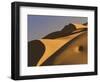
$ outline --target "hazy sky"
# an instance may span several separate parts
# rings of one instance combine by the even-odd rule
[[[86,23],[88,19],[86,18],[88,17],[76,17],[62,16],[50,16],[36,15],[28,15],[28,19],[27,17],[28,21],[28,41],[29,41],[42,38],[43,37],[52,32],[58,31],[62,29],[63,27],[64,29],[64,26],[70,23]]]

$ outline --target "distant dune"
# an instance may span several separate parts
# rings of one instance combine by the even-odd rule
[[[57,31],[49,34],[42,38],[45,39],[53,39],[66,36],[70,34],[72,34],[70,33],[76,30],[76,27],[72,24],[68,24],[70,25],[66,25],[61,31]]]
[[[87,60],[87,23],[83,23],[85,24],[71,24],[67,25],[60,31],[54,32],[47,35],[41,39],[39,40],[35,40],[28,42],[28,66],[33,66],[54,65],[63,65],[80,64],[84,64],[88,63]]]
[[[86,29],[87,28],[86,24],[88,23],[83,24],[85,25],[81,24],[71,24],[64,26],[64,27],[61,31],[57,31],[49,34],[42,38],[45,39],[53,39],[66,36],[70,35],[72,32],[77,30],[78,29]]]

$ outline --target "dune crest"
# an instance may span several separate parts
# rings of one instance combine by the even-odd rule
[[[28,42],[28,66],[35,66],[50,65],[56,65],[60,64],[60,65],[65,64],[63,65],[68,64],[66,65],[71,64],[72,64],[74,60],[76,61],[77,59],[77,62],[76,63],[74,62],[76,64],[82,63],[80,64],[84,63],[84,64],[87,62],[87,52],[85,51],[84,50],[87,49],[87,46],[84,48],[86,49],[82,48],[85,46],[83,45],[87,45],[87,37],[86,32],[87,34],[87,27],[88,23],[80,24],[75,24],[71,23],[67,25],[66,25],[59,31],[53,32],[45,36],[41,39],[35,40],[31,40],[33,41]],[[66,45],[69,45],[74,48],[75,48],[75,52],[80,52],[80,51],[82,52],[80,56],[79,54],[80,60],[78,61],[77,58],[78,56],[77,53],[74,56],[72,55],[76,53],[71,54],[66,52],[72,52],[71,49],[73,48],[70,48]],[[83,56],[82,55],[83,51],[86,52],[84,56],[85,56],[84,58],[84,62],[83,61]],[[64,55],[66,55],[67,58],[64,59],[64,63],[62,59],[65,57]],[[62,62],[61,64],[58,62],[57,63],[58,59],[61,63]],[[67,59],[68,59],[71,58],[70,61],[66,60]],[[83,34],[85,36],[80,36]],[[58,53],[60,52],[64,54],[62,54]],[[81,60],[82,60],[80,63],[79,61]],[[77,45],[74,44],[78,43],[77,44]],[[78,46],[78,47],[75,46],[79,45]],[[84,41],[86,42],[81,42]],[[57,62],[52,62],[55,61]],[[72,41],[72,45],[71,43]],[[61,62],[60,60],[61,58]],[[69,50],[71,51],[68,51]]]
[[[53,53],[54,53],[62,47],[62,46],[70,41],[79,35],[85,32],[81,32],[73,35],[72,35],[64,37],[58,38],[53,40],[47,39],[40,39],[40,41],[44,44],[46,49],[43,55],[40,59],[38,63],[37,62],[37,66],[39,66],[46,61],[49,57],[53,55]]]

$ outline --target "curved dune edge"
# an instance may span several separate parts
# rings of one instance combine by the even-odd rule
[[[70,24],[64,26],[62,30],[61,28],[61,30],[50,33],[43,37],[41,38],[44,39],[56,39],[56,38],[68,36],[75,31],[82,29],[80,30],[88,28],[87,27],[87,25],[85,24],[79,24],[75,23],[74,25],[74,23],[70,23]]]
[[[72,40],[67,44],[66,44],[55,53],[56,54],[51,56],[53,57],[51,57],[47,60],[46,60],[44,64],[41,65],[52,65],[50,64],[57,65],[68,65],[83,64],[87,64],[88,63],[87,59],[88,61],[87,57],[88,53],[87,55],[88,50],[87,52],[87,45],[88,47],[87,42],[87,32],[85,31],[84,33]],[[53,63],[48,63],[51,62]]]
[[[87,25],[79,24],[72,24],[75,25],[76,29],[85,28],[87,28]]]
[[[65,44],[67,43],[79,35],[85,32],[79,32],[81,33],[77,33],[69,36],[63,37],[61,37],[56,39],[50,40],[52,39],[40,39],[40,41],[44,44],[46,49],[43,55],[40,59],[38,63],[37,62],[37,66],[39,66],[43,63],[50,57],[58,50]],[[67,39],[66,40],[66,38],[67,38]]]

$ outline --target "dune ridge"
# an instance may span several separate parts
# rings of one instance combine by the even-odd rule
[[[45,39],[40,39],[41,42],[45,45],[46,49],[43,55],[40,59],[38,63],[37,62],[37,66],[39,66],[46,61],[49,57],[53,55],[53,53],[54,53],[62,47],[62,46],[70,41],[81,34],[85,32],[80,32],[82,33],[79,33],[72,35],[60,38],[54,39],[55,40]],[[67,38],[67,39],[66,40],[66,38]]]
[[[69,44],[69,42],[74,41],[72,40],[76,38],[85,32],[87,32],[87,24],[89,23],[79,24],[70,23],[69,25],[65,25],[64,28],[59,31],[53,32],[47,35],[42,38],[37,40],[33,40],[29,42],[28,43],[28,66],[38,66],[47,65],[48,63],[48,66],[50,62],[53,62],[48,60],[51,58],[52,60],[52,57],[56,57],[56,55],[58,55],[53,53],[57,53],[60,49],[61,51],[63,46],[64,48],[65,44]],[[81,51],[83,47],[80,47],[80,49]],[[83,37],[86,39],[86,36]],[[86,41],[85,44],[87,43]]]

